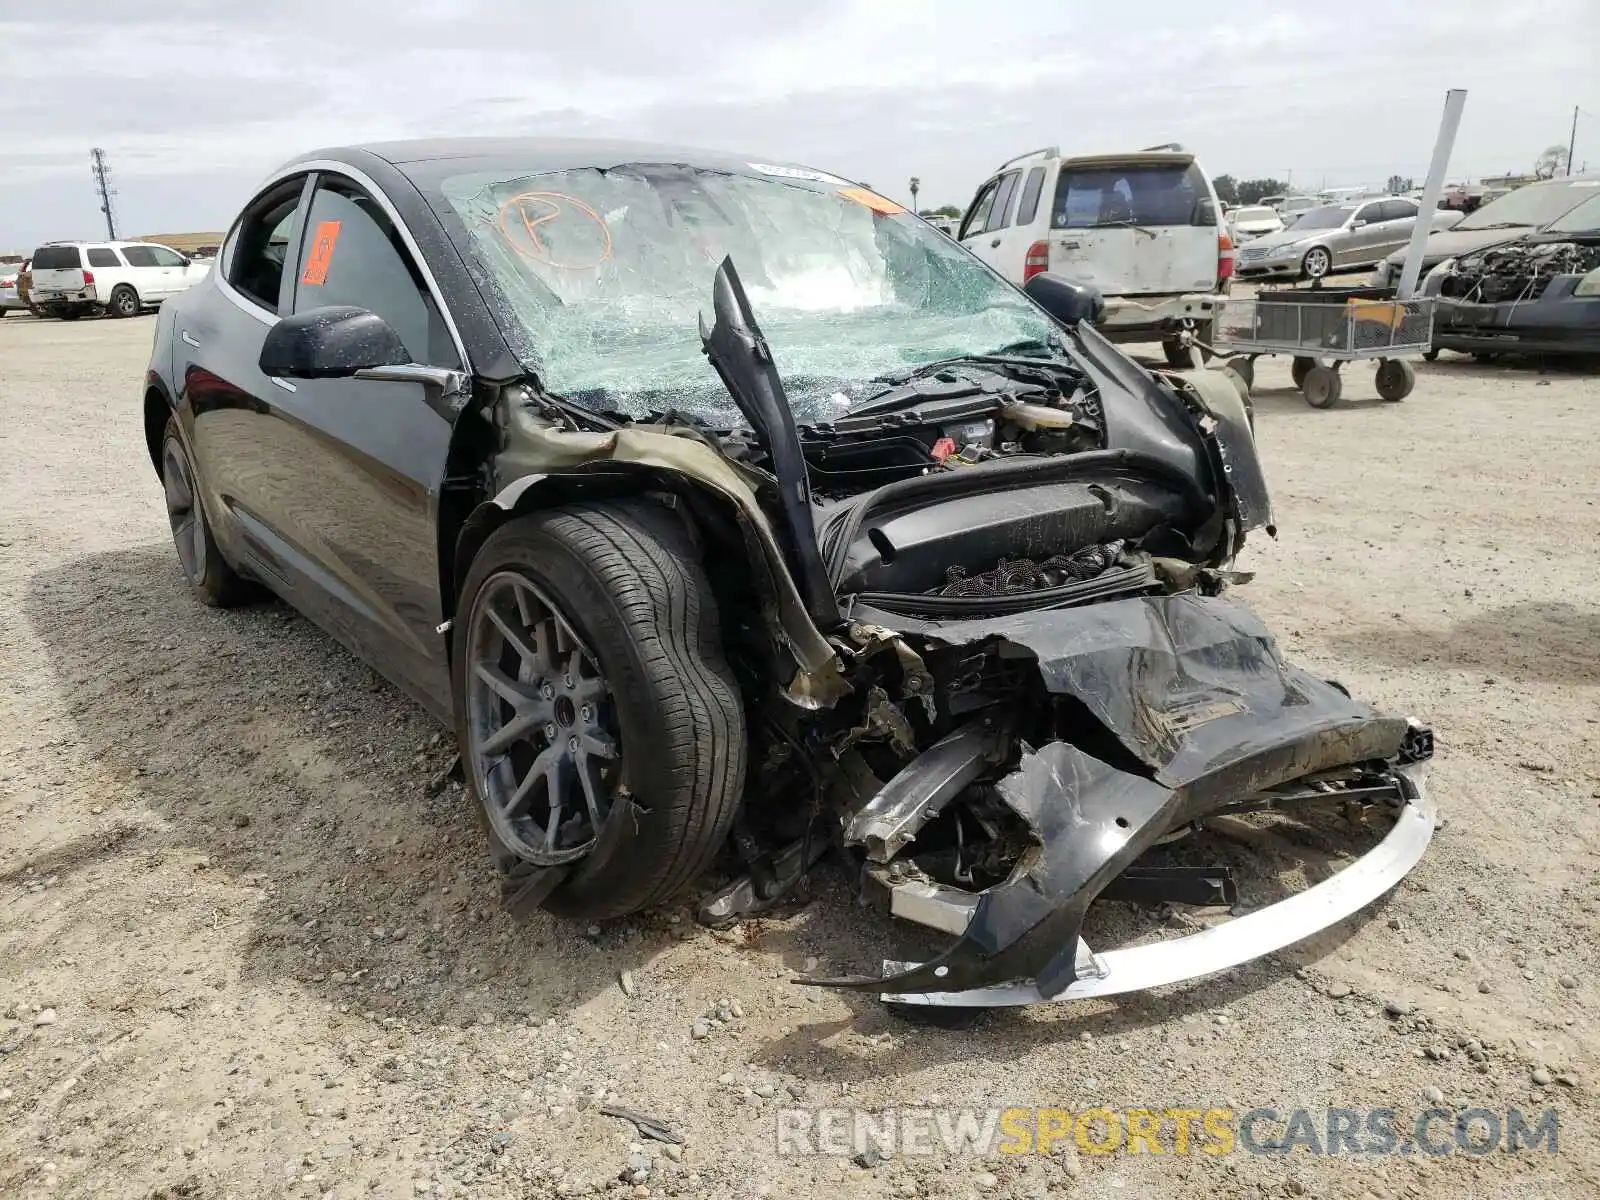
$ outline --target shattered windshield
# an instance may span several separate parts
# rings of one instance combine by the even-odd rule
[[[724,429],[746,424],[702,350],[698,325],[702,313],[710,323],[713,274],[730,255],[784,379],[798,422],[831,420],[882,388],[881,376],[941,359],[1001,351],[1026,352],[1056,332],[1042,311],[955,244],[890,201],[841,179],[793,168],[752,168],[779,176],[761,178],[672,164],[628,164],[608,169],[583,168],[509,178],[462,174],[443,180],[442,193],[461,219],[478,257],[498,283],[510,311],[499,314],[505,332],[548,390],[598,411],[637,417],[676,409]]]

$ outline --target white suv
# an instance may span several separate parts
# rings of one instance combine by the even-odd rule
[[[93,311],[103,311],[111,316],[128,317],[159,304],[205,276],[211,263],[194,261],[169,247],[151,243],[127,242],[86,243],[62,242],[45,244],[33,253],[29,303],[40,313],[69,321]]]
[[[1209,323],[1222,304],[1235,262],[1235,251],[1211,182],[1192,154],[1175,147],[1092,157],[1065,157],[1054,147],[1020,156],[1003,164],[978,190],[958,229],[957,240],[1019,286],[1044,270],[1097,288],[1106,301],[1106,315],[1099,329],[1115,342],[1161,340],[1174,365],[1190,365],[1190,353],[1178,335],[1187,327],[1208,341]]]

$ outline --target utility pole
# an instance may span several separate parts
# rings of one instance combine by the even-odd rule
[[[104,149],[96,147],[91,150],[91,172],[100,202],[100,209],[105,218],[108,240],[114,241],[118,239],[115,221],[113,198],[117,192],[111,181],[111,172]]]
[[[917,198],[920,187],[920,178],[912,176],[909,182],[909,188],[912,200],[912,209],[913,213],[917,212]]]
[[[1579,107],[1575,105],[1572,121],[1571,132],[1569,139],[1569,149],[1566,164],[1566,173],[1569,178],[1573,175],[1573,157],[1575,150],[1575,141],[1579,112]]]

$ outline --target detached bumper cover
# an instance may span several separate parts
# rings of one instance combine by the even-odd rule
[[[805,981],[903,996],[962,993],[1023,998],[926,1001],[922,1003],[1014,1003],[1088,993],[1100,970],[1080,949],[1082,920],[1095,897],[1164,834],[1257,792],[1322,771],[1360,764],[1381,772],[1405,757],[1409,727],[1404,719],[1382,716],[1336,687],[1283,661],[1265,628],[1249,609],[1228,599],[1188,593],[1108,602],[1084,608],[940,625],[935,636],[956,645],[996,641],[1000,656],[1031,657],[1047,690],[1082,705],[1081,733],[1023,754],[1016,770],[998,780],[996,793],[1031,828],[1037,848],[1022,858],[1008,879],[980,893],[961,938],[940,957],[889,976]],[[1180,954],[1191,963],[1172,978],[1221,969],[1302,937],[1362,906],[1406,872],[1425,846],[1433,823],[1417,788],[1401,848],[1365,871],[1384,882],[1369,894],[1353,884],[1339,890],[1337,902],[1295,899],[1288,928],[1304,928],[1271,945],[1253,935],[1231,934]],[[1140,956],[1121,976],[1152,979],[1129,989],[1171,980]],[[1149,949],[1149,957],[1170,955],[1173,943]],[[1409,840],[1420,822],[1421,844]]]
[[[911,1005],[959,1007],[998,1007],[1083,999],[1139,991],[1194,979],[1245,963],[1293,944],[1359,911],[1394,887],[1421,858],[1432,838],[1437,811],[1420,781],[1422,772],[1419,765],[1400,769],[1416,788],[1384,840],[1360,859],[1323,882],[1275,904],[1195,934],[1088,956],[1080,948],[1073,959],[1087,968],[1061,992],[1047,996],[1033,980],[953,992],[881,993],[882,1000]],[[884,976],[899,978],[918,969],[916,964],[885,961]]]

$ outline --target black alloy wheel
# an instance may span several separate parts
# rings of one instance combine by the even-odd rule
[[[468,763],[487,819],[499,841],[526,861],[545,867],[573,862],[589,854],[610,810],[622,766],[616,704],[593,651],[547,594],[515,569],[494,573],[478,591],[469,619],[466,666]]]
[[[248,602],[258,594],[257,584],[238,574],[219,551],[201,503],[196,473],[174,419],[169,419],[161,449],[161,477],[170,526],[183,574],[198,598],[210,606],[227,607]]]
[[[200,587],[206,575],[209,556],[205,525],[196,497],[193,476],[187,456],[180,441],[174,436],[168,436],[163,447],[162,478],[170,527],[183,571],[192,584]]]

